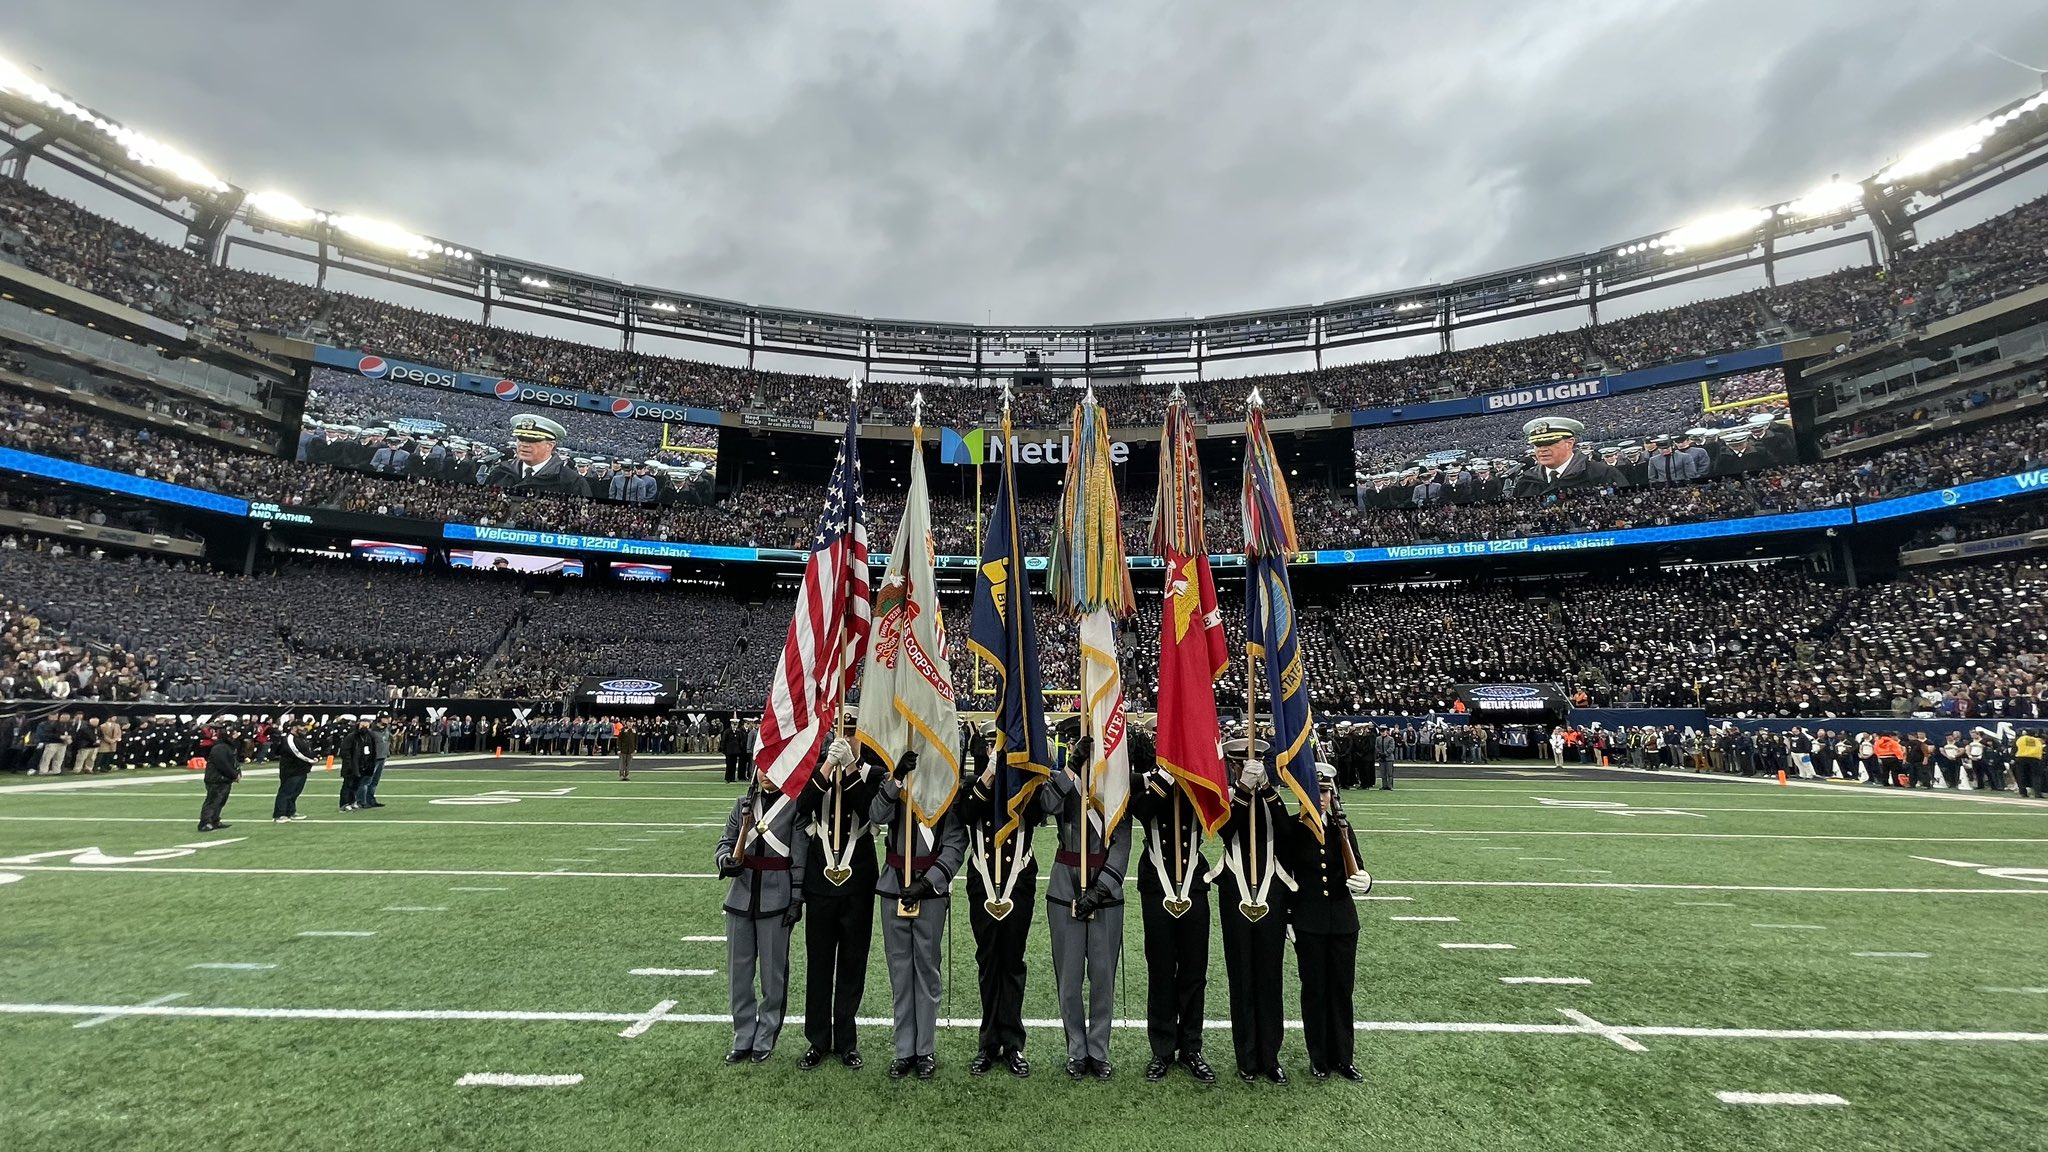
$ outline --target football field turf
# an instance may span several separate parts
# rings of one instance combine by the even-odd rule
[[[711,854],[735,792],[701,757],[650,760],[623,783],[600,763],[478,758],[388,769],[378,812],[336,813],[334,773],[315,773],[296,825],[269,822],[274,779],[250,773],[227,806],[228,830],[196,834],[197,777],[127,775],[0,784],[0,1149],[594,1149],[1374,1147],[1396,1149],[2012,1149],[2041,1146],[2048,1104],[2048,805],[2002,797],[1776,785],[1643,774],[1493,770],[1346,794],[1376,886],[1361,912],[1358,1061],[1367,1083],[1310,1082],[1298,1028],[1282,1050],[1294,1084],[1244,1086],[1233,1079],[1220,942],[1213,942],[1205,1051],[1224,1081],[1204,1088],[1181,1072],[1147,1085],[1141,918],[1129,915],[1110,1083],[1066,1080],[1042,905],[1034,922],[1026,1007],[1034,1075],[969,1077],[978,1009],[963,883],[953,902],[936,1082],[889,1082],[888,990],[878,938],[862,1012],[865,1070],[794,1068],[805,1041],[793,1019],[768,1065],[730,1068],[722,914]],[[459,1085],[475,1074],[581,1079],[561,1085]],[[1735,1103],[1722,1093],[1802,1094],[1839,1103]],[[802,1013],[802,927],[793,950],[791,1014]]]

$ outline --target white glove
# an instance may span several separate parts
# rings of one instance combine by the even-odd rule
[[[1346,885],[1352,892],[1362,895],[1370,893],[1372,886],[1372,879],[1369,873],[1362,870],[1347,878]]]
[[[843,737],[836,737],[829,747],[826,759],[828,764],[841,768],[851,765],[854,761],[854,754],[851,744]]]
[[[1257,790],[1264,778],[1264,767],[1262,763],[1255,761],[1247,761],[1240,773],[1240,785],[1248,790]]]

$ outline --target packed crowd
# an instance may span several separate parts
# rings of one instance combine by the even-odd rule
[[[845,410],[844,382],[834,377],[760,371],[540,337],[310,287],[251,272],[215,267],[16,180],[0,180],[0,256],[140,309],[233,332],[254,328],[312,336],[386,355],[584,389],[729,410],[757,409],[799,418],[834,418]],[[1446,353],[1350,364],[1313,371],[1186,386],[1197,408],[1219,419],[1240,409],[1246,388],[1258,384],[1276,413],[1395,404],[1604,371],[1628,370],[1752,346],[1763,329],[1846,332],[1845,345],[1868,343],[1900,327],[1962,311],[2048,279],[2048,201],[2039,200],[1901,255],[1889,269],[1859,268],[1562,332]],[[865,398],[873,416],[907,423],[914,390],[926,392],[926,423],[972,423],[991,419],[1000,407],[996,389],[983,385],[956,389],[927,382],[875,382]],[[1021,388],[1012,403],[1016,419],[1043,427],[1063,423],[1074,397],[1066,389]],[[1130,411],[1158,412],[1165,386],[1124,386]]]
[[[1897,431],[1946,417],[1966,416],[1995,404],[2048,394],[2048,373],[2036,370],[1991,386],[1973,387],[1959,392],[1936,395],[1895,408],[1882,410],[1840,421],[1823,429],[1817,438],[1824,448]]]

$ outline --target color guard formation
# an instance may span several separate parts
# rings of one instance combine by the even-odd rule
[[[947,642],[934,582],[920,429],[903,516],[878,588],[871,595],[853,411],[753,751],[754,781],[730,814],[715,862],[729,884],[725,907],[735,1038],[727,1063],[764,1062],[774,1054],[786,1008],[790,938],[808,910],[803,1071],[833,1059],[862,1068],[855,1030],[876,919],[880,919],[894,1025],[890,1078],[936,1076],[943,944],[957,880],[964,872],[982,1015],[969,1074],[1031,1075],[1023,1013],[1033,916],[1046,917],[1069,1078],[1111,1079],[1110,1041],[1136,841],[1136,898],[1144,929],[1146,1081],[1162,1081],[1177,1066],[1202,1084],[1218,1079],[1203,1051],[1212,921],[1220,921],[1234,1063],[1240,1080],[1282,1083],[1284,950],[1292,942],[1311,1075],[1362,1081],[1352,1050],[1358,922],[1354,899],[1371,888],[1331,767],[1317,754],[1285,564],[1295,549],[1290,503],[1255,392],[1248,407],[1243,507],[1248,601],[1243,671],[1251,711],[1228,726],[1218,714],[1213,684],[1231,671],[1202,531],[1202,489],[1191,420],[1178,396],[1166,411],[1152,543],[1169,568],[1160,628],[1158,716],[1125,715],[1116,652],[1132,598],[1109,462],[1108,418],[1091,394],[1075,409],[1068,472],[1049,560],[1047,592],[1079,622],[1079,732],[1054,755],[1043,713],[1037,644],[1007,454],[985,537],[967,646],[997,679],[997,711],[980,727],[963,726],[953,700]],[[1035,833],[1048,822],[1055,842],[1041,900]],[[858,726],[846,698],[859,686]]]

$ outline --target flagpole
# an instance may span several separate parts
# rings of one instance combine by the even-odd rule
[[[1247,765],[1255,754],[1257,739],[1255,682],[1250,638],[1248,632],[1246,647],[1245,684],[1246,688],[1246,759]],[[1247,848],[1250,867],[1248,884],[1252,885],[1252,891],[1245,893],[1249,897],[1256,897],[1258,870],[1258,822],[1259,798],[1254,787],[1247,806],[1248,831]],[[1261,407],[1259,392],[1255,387],[1247,398],[1247,422],[1245,444],[1246,460],[1250,459],[1254,450],[1250,418],[1253,410]],[[1252,561],[1252,534],[1246,530],[1243,545],[1249,580],[1256,581],[1258,577]],[[1248,587],[1247,596],[1254,595],[1253,590]],[[1262,610],[1268,607],[1261,601]]]
[[[851,711],[847,705],[847,682],[851,672],[846,666],[845,654],[848,620],[846,614],[842,613],[834,651],[834,682],[839,693],[838,738],[846,740]],[[828,836],[828,870],[839,859],[844,846],[841,833],[843,814],[843,766],[835,766],[833,773],[833,814]],[[850,377],[849,385],[851,401],[849,416],[855,421],[857,434],[859,379]]]
[[[914,859],[913,838],[914,826],[917,822],[910,794],[911,778],[918,769],[914,768],[906,775],[899,793],[899,800],[903,807],[903,846],[902,887],[907,891],[911,881]],[[923,402],[921,388],[913,394],[913,456],[921,451],[921,438],[922,434],[921,415]],[[899,900],[897,912],[899,918],[915,917],[920,910]],[[899,570],[908,574],[907,562],[900,557],[891,557],[902,566]],[[895,542],[899,551],[908,547],[910,542],[900,539]]]
[[[1082,768],[1082,804],[1077,823],[1079,846],[1078,897],[1089,890],[1088,843],[1088,816],[1092,806],[1093,764],[1095,749],[1088,658],[1076,627],[1077,658],[1081,695],[1080,704],[1081,734],[1089,743],[1089,754]],[[1082,403],[1084,409],[1093,409],[1096,403],[1091,381],[1088,385]],[[1068,451],[1079,452],[1081,439],[1076,428],[1075,443]],[[1070,911],[1078,918],[1078,911],[1070,904]],[[1105,826],[1105,841],[1108,830]]]
[[[998,432],[999,444],[1006,453],[1009,449],[1011,389],[1010,378],[1004,377],[1001,384],[1001,419]],[[988,895],[988,900],[999,900],[1003,891],[1003,844],[999,841],[995,847],[993,865],[993,889]],[[1004,727],[997,725],[997,745],[992,754],[997,780],[1002,778],[1004,757],[1007,751],[1003,743],[1007,735]],[[976,529],[978,540],[982,535],[980,495],[981,468],[976,464]],[[1001,797],[1004,810],[1001,814],[1002,826],[1008,823],[1012,798],[1005,794]],[[1015,523],[1014,489],[1012,492],[1011,523]],[[1012,553],[1011,564],[1021,564],[1023,558]],[[996,702],[999,712],[1007,698],[1007,682],[1004,701]],[[978,659],[975,664],[977,679],[982,669]],[[1012,610],[1030,610],[1028,604]],[[998,789],[991,789],[991,800],[995,798]],[[1014,664],[1017,657],[1013,655],[1007,659]],[[1028,744],[1029,733],[1026,724]],[[986,553],[978,551],[978,556]]]

